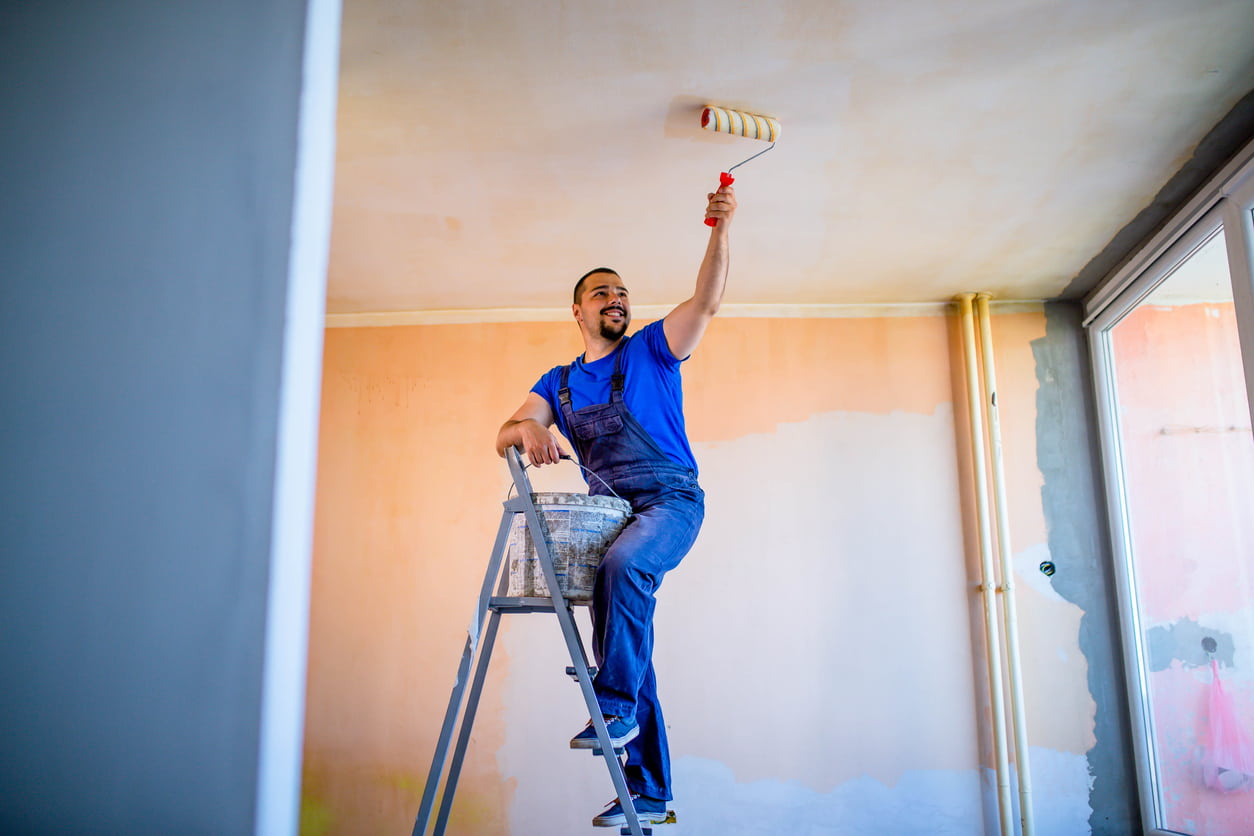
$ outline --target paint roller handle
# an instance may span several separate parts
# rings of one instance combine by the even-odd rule
[[[731,176],[728,172],[720,172],[720,188],[730,186],[735,182],[735,178]],[[709,217],[704,220],[705,225],[712,227],[716,227],[718,222],[717,218]]]

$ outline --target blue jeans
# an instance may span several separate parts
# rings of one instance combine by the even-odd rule
[[[597,573],[592,604],[594,653],[599,669],[594,685],[603,714],[636,718],[641,734],[628,745],[627,784],[634,793],[671,801],[670,762],[664,719],[658,702],[656,680],[652,660],[655,593],[665,573],[678,566],[695,541],[704,517],[704,494],[689,471],[680,468],[643,465],[609,479],[616,491],[633,503],[634,515],[604,556]]]

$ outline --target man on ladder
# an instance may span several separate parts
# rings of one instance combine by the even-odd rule
[[[563,454],[550,428],[554,424],[573,445],[583,466],[600,478],[588,478],[591,495],[613,492],[632,503],[633,516],[600,563],[592,601],[593,647],[598,669],[593,686],[614,747],[627,746],[626,779],[640,823],[661,823],[667,818],[667,802],[672,799],[669,754],[652,661],[654,594],[666,572],[676,567],[694,543],[704,516],[704,494],[697,482],[697,466],[685,432],[680,365],[698,345],[723,296],[728,268],[728,231],[737,205],[733,189],[727,184],[707,197],[706,218],[714,220],[693,295],[661,319],[628,336],[631,301],[621,277],[607,267],[585,273],[574,288],[572,310],[584,341],[585,353],[568,366],[557,366],[539,379],[522,405],[499,430],[496,446],[500,456],[511,446],[521,447],[533,466],[557,463]],[[592,821],[595,826],[619,826],[627,820],[619,798]],[[597,734],[591,723],[571,740],[572,749],[596,749]]]

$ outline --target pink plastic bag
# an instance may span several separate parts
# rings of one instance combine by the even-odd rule
[[[1212,657],[1211,664],[1213,678],[1208,703],[1208,737],[1203,754],[1203,779],[1207,787],[1223,792],[1230,792],[1254,788],[1254,745],[1238,720],[1232,698],[1224,689],[1220,680],[1217,662]]]

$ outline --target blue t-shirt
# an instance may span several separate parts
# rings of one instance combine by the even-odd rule
[[[590,363],[584,363],[582,354],[575,362],[568,381],[573,411],[610,402],[611,381],[618,353],[623,351],[622,370],[625,377],[623,398],[627,409],[650,435],[661,450],[675,462],[696,471],[697,465],[686,435],[680,366],[683,360],[675,358],[667,343],[661,319],[643,327],[610,355]],[[563,366],[557,366],[543,375],[531,390],[546,399],[554,413],[559,431],[569,440],[571,436],[558,401]]]

